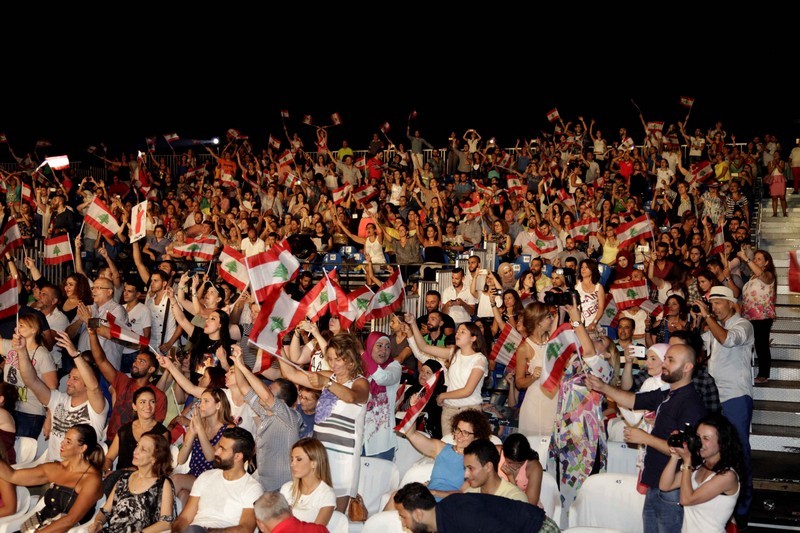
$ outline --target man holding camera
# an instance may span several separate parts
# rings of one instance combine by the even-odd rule
[[[658,390],[637,394],[619,389],[590,374],[586,374],[586,382],[592,390],[602,393],[615,401],[618,405],[629,409],[655,411],[656,417],[651,434],[639,428],[625,427],[624,438],[627,443],[646,445],[646,453],[639,483],[648,487],[643,511],[644,531],[665,532],[680,531],[683,520],[683,509],[680,505],[680,490],[665,492],[658,490],[660,477],[670,458],[668,438],[673,432],[683,429],[687,423],[693,426],[706,414],[706,409],[692,382],[692,375],[696,360],[695,350],[690,345],[673,345],[667,350],[662,367],[661,379],[671,387],[666,391]]]
[[[737,312],[735,306],[737,301],[732,290],[726,286],[716,286],[711,289],[708,298],[711,308],[701,300],[695,300],[692,311],[697,313],[708,328],[702,335],[705,350],[709,354],[708,371],[715,380],[722,405],[723,414],[736,428],[744,455],[744,470],[742,482],[742,490],[737,504],[736,513],[740,519],[747,516],[752,498],[752,474],[750,470],[750,450],[749,435],[753,409],[753,392],[751,363],[754,345],[754,331],[751,323]]]

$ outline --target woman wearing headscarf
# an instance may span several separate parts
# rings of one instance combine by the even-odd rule
[[[621,283],[630,281],[634,268],[634,257],[632,252],[628,250],[621,250],[617,253],[614,271],[614,283]]]
[[[401,366],[391,355],[391,343],[389,338],[386,334],[379,332],[371,332],[368,337],[365,344],[365,351],[362,355],[363,364],[365,375],[369,381],[369,397],[366,414],[363,444],[363,456],[393,460],[397,443],[394,431],[395,419],[394,415],[396,398],[402,372]]]
[[[419,393],[430,378],[443,368],[441,363],[432,358],[425,361],[420,368],[418,378],[418,384],[410,386],[405,392],[402,404],[398,406],[398,410],[406,411],[411,407],[413,396]],[[441,421],[442,407],[438,405],[436,401],[429,401],[423,409],[419,419],[423,420],[424,428],[431,438],[438,439],[442,438],[442,430]],[[445,385],[443,376],[441,374],[434,386],[434,391],[431,397],[434,398],[447,390]]]

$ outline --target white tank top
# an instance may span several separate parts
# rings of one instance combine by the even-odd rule
[[[724,533],[728,519],[735,509],[740,488],[732,495],[720,494],[708,501],[703,503],[684,507],[684,516],[682,532],[687,533],[693,532],[716,533]],[[700,485],[696,480],[697,470],[691,476],[693,489],[697,490]],[[713,478],[716,472],[706,479],[703,484]]]
[[[380,242],[376,237],[374,241],[370,241],[368,236],[365,241],[364,250],[366,255],[370,257],[373,264],[386,264],[383,248]]]

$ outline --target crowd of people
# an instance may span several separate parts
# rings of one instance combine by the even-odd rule
[[[259,151],[234,135],[220,152],[186,150],[175,165],[154,154],[103,156],[106,180],[70,170],[34,170],[21,158],[18,171],[3,171],[2,228],[16,221],[24,254],[5,249],[6,275],[18,279],[19,313],[0,322],[4,382],[0,396],[0,516],[15,510],[14,486],[50,483],[44,508],[26,526],[60,532],[89,521],[91,531],[176,531],[235,527],[278,531],[284,518],[327,526],[335,510],[345,512],[358,491],[360,456],[393,460],[401,437],[435,462],[429,484],[403,487],[389,502],[407,528],[421,532],[505,516],[511,521],[524,518],[531,531],[558,531],[559,521],[538,509],[543,467],[523,435],[550,437],[549,457],[541,459],[559,482],[563,506],[562,527],[584,480],[606,468],[608,420],[623,417],[625,442],[640,446],[645,531],[723,530],[731,515],[746,524],[752,496],[749,431],[753,408],[752,352],[758,357],[757,386],[770,377],[769,333],[775,316],[776,272],[770,252],[751,246],[752,200],[764,182],[773,201],[773,215],[786,214],[787,183],[800,192],[800,145],[785,160],[773,135],[741,144],[718,123],[707,131],[644,121],[639,146],[625,128],[612,140],[581,117],[572,122],[557,121],[555,132],[504,149],[471,130],[437,148],[409,126],[405,144],[376,133],[362,157],[345,141],[333,152],[325,127],[317,129],[315,150],[307,152],[299,135],[289,137],[286,151],[274,145]],[[264,301],[224,279],[217,257],[226,248],[251,258],[287,240],[303,271],[278,289],[300,302],[324,278],[330,256],[351,245],[363,255],[363,282],[375,289],[399,267],[408,294],[424,303],[420,317],[395,311],[386,332],[361,330],[331,306],[325,314],[286,332],[277,359],[253,372],[265,353],[248,340]],[[46,437],[48,463],[13,471],[14,436]],[[28,256],[42,240],[67,235],[75,260],[52,268]],[[576,349],[556,375],[547,365],[553,337],[572,330]],[[116,220],[119,229],[111,233],[83,221],[98,199]],[[416,283],[438,269],[452,271],[446,285],[420,293]],[[395,432],[396,416],[424,402],[418,421],[402,433]],[[213,258],[186,253],[193,242],[213,243]],[[148,346],[119,337],[120,326],[149,341]],[[513,362],[496,355],[514,334]],[[132,207],[147,199],[145,220],[133,220]],[[668,440],[686,425],[698,439]],[[134,228],[144,223],[146,238],[131,243]]]

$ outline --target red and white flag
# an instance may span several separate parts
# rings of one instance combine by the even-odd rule
[[[16,278],[10,277],[0,288],[0,319],[2,319],[16,315],[19,309],[19,292]]]
[[[610,294],[606,299],[606,306],[598,323],[600,326],[604,326],[612,328],[616,328],[618,321],[618,311],[616,303],[612,296]]]
[[[461,204],[462,210],[462,215],[471,218],[477,217],[481,215],[482,201],[474,199],[469,202],[465,202]]]
[[[303,298],[301,302],[306,307],[306,317],[312,322],[317,322],[328,310],[331,305],[335,306],[338,313],[338,304],[336,288],[328,277],[327,272]]]
[[[47,265],[56,265],[73,259],[73,255],[68,234],[65,234],[44,240],[44,263]]]
[[[663,131],[664,123],[663,121],[655,121],[651,122],[647,122],[647,130],[650,132],[656,132],[660,134]]]
[[[112,238],[119,232],[120,226],[110,210],[98,197],[94,197],[85,214],[84,221],[107,237]]]
[[[23,181],[21,184],[21,199],[31,205],[35,207],[36,203],[32,187],[27,183]]]
[[[167,133],[169,134],[164,134],[163,136],[168,143],[172,143],[172,142],[180,140],[180,138],[177,133]]]
[[[339,204],[343,202],[347,196],[348,192],[350,191],[351,187],[350,185],[345,185],[335,189],[331,191],[334,204]]]
[[[280,140],[276,138],[272,135],[270,133],[268,144],[269,142],[269,146],[277,150],[279,149],[281,144]]]
[[[2,235],[0,235],[0,257],[5,255],[6,252],[12,253],[15,249],[22,247],[23,242],[20,230],[16,220],[16,218],[9,216],[2,230]]]
[[[652,238],[653,236],[650,222],[646,215],[642,215],[637,218],[629,222],[619,225],[615,232],[620,244],[617,246],[621,249],[632,243],[638,242],[641,238]]]
[[[650,317],[656,318],[663,314],[663,306],[660,304],[652,301],[648,299],[640,304],[640,309],[646,312]]]
[[[562,188],[557,191],[557,195],[559,200],[567,206],[571,208],[572,212],[576,210],[576,203],[574,198],[567,190]]]
[[[390,131],[390,123],[388,122],[384,122],[380,127],[380,131],[384,133]]]
[[[289,112],[287,109],[283,109],[279,112],[281,113],[281,118],[289,118]]]
[[[366,167],[367,162],[365,156],[361,156],[355,160],[354,165],[357,168],[363,171]]]
[[[524,340],[522,336],[508,321],[504,326],[493,345],[489,360],[498,362],[506,366],[506,370],[510,371],[516,368],[516,352]]]
[[[521,179],[514,177],[509,176],[507,180],[508,184],[508,190],[510,194],[516,195],[521,197],[525,196],[527,190],[527,186],[522,183]]]
[[[368,320],[382,318],[402,308],[405,297],[405,286],[399,268],[396,268],[391,276],[386,280],[372,297],[367,310],[355,323],[356,328],[361,329]]]
[[[709,257],[710,257],[722,254],[724,251],[724,247],[725,239],[722,224],[718,224],[714,232],[712,247],[709,253]]]
[[[221,252],[219,257],[220,263],[218,267],[218,272],[221,277],[233,286],[239,291],[243,291],[250,281],[246,264],[242,253],[226,245]]]
[[[64,155],[63,156],[45,157],[45,162],[54,170],[61,170],[69,168],[70,164],[68,156]]]
[[[266,251],[244,258],[246,263],[251,282],[253,293],[262,305],[269,299],[270,293],[282,288],[285,284],[294,279],[299,270],[300,264],[297,258],[293,255],[288,240],[283,240]]]
[[[131,211],[130,226],[130,242],[132,243],[138,241],[146,236],[147,205],[148,203],[146,200],[133,206]]]
[[[188,169],[185,175],[186,178],[197,178],[206,176],[208,173],[204,164],[196,167]]]
[[[240,131],[233,128],[231,128],[227,130],[227,136],[229,139],[240,140],[245,140],[249,139],[249,136],[243,135]]]
[[[117,323],[115,318],[112,313],[107,313],[106,318],[109,325],[109,333],[110,337],[116,339],[141,346],[150,346],[150,338],[146,336],[140,335],[132,330]]]
[[[544,258],[552,260],[558,254],[558,244],[555,236],[542,234],[538,228],[533,229],[537,238],[533,241],[529,241],[528,246],[533,250],[535,254]]]
[[[641,303],[649,298],[649,293],[646,280],[643,279],[638,281],[632,281],[612,284],[610,288],[610,293],[614,302],[616,302],[617,311],[621,311],[628,308],[641,305]]]
[[[587,218],[576,221],[571,224],[568,229],[569,233],[575,241],[583,242],[587,242],[591,236],[596,235],[599,229],[599,220],[596,216],[591,218]]]
[[[688,108],[692,108],[695,100],[693,97],[681,96],[680,99],[680,104]]]
[[[366,185],[361,187],[354,190],[353,195],[354,199],[358,202],[365,203],[378,194],[378,191],[376,187],[372,185]]]
[[[282,165],[287,165],[292,164],[294,163],[294,159],[292,154],[290,150],[285,150],[279,157],[279,164]]]
[[[51,145],[53,144],[49,141],[44,139],[40,139],[36,141],[36,148],[49,147],[53,146]]]
[[[173,247],[173,253],[179,256],[202,261],[211,261],[214,259],[217,241],[213,238],[202,238],[198,239],[186,238],[186,244]]]
[[[580,343],[577,335],[570,324],[564,323],[551,336],[546,346],[542,372],[540,379],[541,387],[546,392],[551,394],[558,390],[568,364],[575,353],[580,353]]]
[[[703,183],[705,180],[714,175],[714,169],[709,161],[703,161],[693,168],[691,172],[691,179],[690,184],[695,182],[699,183]]]
[[[156,150],[156,145],[157,137],[153,136],[149,137],[146,137],[146,143],[147,149],[149,153],[154,153]]]
[[[337,126],[342,124],[342,122],[341,117],[339,113],[332,113],[331,117],[333,124]]]
[[[394,427],[394,430],[401,433],[405,433],[413,427],[420,414],[432,398],[436,388],[437,381],[441,378],[442,370],[440,369],[433,374],[426,382],[421,390],[417,394],[417,399],[415,403],[409,407],[400,423]]]
[[[338,315],[342,329],[349,329],[351,325],[360,319],[368,309],[372,298],[374,294],[370,288],[365,285],[345,294],[343,290],[335,283],[337,287],[337,299],[339,303]],[[347,307],[341,308],[342,296],[347,300]]]
[[[295,300],[282,289],[276,289],[271,295],[269,300],[263,302],[261,309],[256,319],[253,323],[251,332],[249,336],[249,342],[264,350],[273,354],[278,354],[284,334],[297,326],[305,317],[305,306],[300,302]],[[253,373],[266,370],[266,368],[256,370],[254,367]]]
[[[312,116],[307,114],[305,116],[304,114],[303,121],[302,119],[303,124],[310,125],[312,124]]]
[[[2,133],[0,133],[0,143],[7,143],[7,138],[6,134]]]
[[[554,108],[548,112],[547,111],[546,116],[549,122],[553,123],[560,119],[559,111],[555,108]]]

